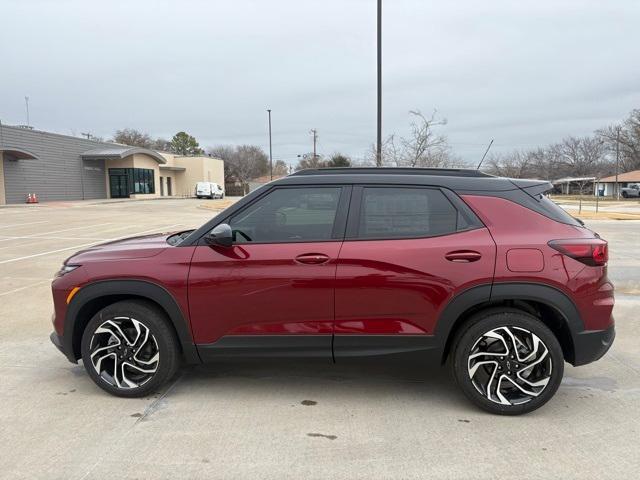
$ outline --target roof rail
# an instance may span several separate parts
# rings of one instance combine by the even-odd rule
[[[397,167],[335,167],[331,168],[305,169],[293,173],[289,176],[318,175],[352,174],[411,175],[426,175],[443,176],[466,177],[491,177],[492,175],[473,169],[439,168],[419,168]]]

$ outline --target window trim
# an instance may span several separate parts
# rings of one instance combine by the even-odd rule
[[[465,203],[454,194],[447,189],[438,187],[421,185],[401,184],[392,185],[372,184],[361,184],[353,187],[351,206],[346,230],[345,241],[381,241],[435,238],[461,233],[485,227],[484,225]],[[403,188],[410,189],[436,190],[441,192],[444,197],[451,205],[458,215],[462,215],[469,225],[467,228],[458,229],[449,233],[428,235],[419,235],[367,237],[362,237],[358,236],[363,199],[364,188],[388,188],[399,189]],[[464,205],[461,209],[460,201]]]
[[[337,207],[330,239],[309,240],[309,239],[300,240],[257,242],[252,242],[233,244],[243,247],[253,245],[286,244],[319,243],[336,242],[343,242],[345,234],[352,189],[352,185],[336,184],[308,184],[306,185],[278,185],[267,189],[252,201],[238,210],[233,212],[226,216],[213,227],[217,226],[224,223],[228,224],[231,218],[240,214],[276,190],[288,189],[331,188],[336,188],[340,189]],[[204,240],[204,236],[198,241],[198,245],[208,245]]]

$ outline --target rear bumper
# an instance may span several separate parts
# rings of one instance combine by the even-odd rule
[[[610,327],[604,330],[588,330],[577,334],[574,338],[574,352],[575,352],[573,365],[576,366],[584,365],[595,361],[601,358],[610,348],[615,338],[615,328],[612,324]]]

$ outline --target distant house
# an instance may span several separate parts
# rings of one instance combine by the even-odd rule
[[[601,196],[611,196],[615,195],[615,187],[616,177],[613,175],[600,179],[595,191],[599,191]],[[640,170],[629,171],[618,175],[618,189],[625,188],[633,184],[640,184]]]
[[[596,179],[595,177],[566,177],[568,178],[563,178],[553,181],[552,184],[554,187],[554,193],[570,195],[590,194],[594,191],[593,189]]]

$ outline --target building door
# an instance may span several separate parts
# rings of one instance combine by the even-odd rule
[[[172,196],[172,181],[171,177],[167,177],[167,192],[168,196]]]
[[[128,177],[125,169],[109,169],[110,198],[129,198]]]
[[[164,177],[160,176],[159,178],[160,184],[160,195],[162,196],[166,195],[164,193]]]

